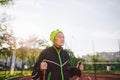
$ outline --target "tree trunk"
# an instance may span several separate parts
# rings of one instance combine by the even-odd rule
[[[11,50],[11,54],[10,65],[10,74],[13,74],[14,73],[15,63],[15,59],[14,52],[15,51]]]

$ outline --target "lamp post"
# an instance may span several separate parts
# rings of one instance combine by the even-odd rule
[[[96,57],[94,46],[94,39],[92,42],[93,51],[94,59],[94,72],[95,80],[97,80],[96,77],[96,65],[95,61]]]
[[[120,41],[118,39],[118,42],[119,52],[120,54]]]

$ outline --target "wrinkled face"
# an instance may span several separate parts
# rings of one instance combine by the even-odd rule
[[[64,44],[64,34],[61,32],[59,32],[56,36],[53,42],[53,44],[59,48],[63,46]]]

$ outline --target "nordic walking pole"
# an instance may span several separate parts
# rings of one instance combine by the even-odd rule
[[[46,70],[43,70],[43,80],[45,80],[45,78]]]

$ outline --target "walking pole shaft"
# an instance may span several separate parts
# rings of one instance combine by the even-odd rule
[[[43,80],[47,80],[45,78],[46,70],[43,70]]]

